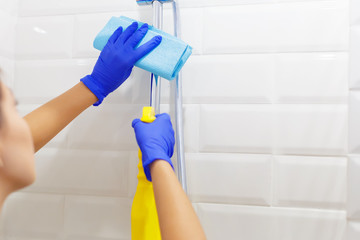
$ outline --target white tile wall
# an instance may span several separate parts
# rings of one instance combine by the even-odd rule
[[[346,217],[344,212],[336,211],[302,210],[280,208],[254,207],[231,205],[205,204],[198,204],[198,212],[205,231],[209,240],[227,239],[231,240],[244,239],[260,240],[263,239],[279,239],[283,240],[287,239],[298,240],[310,239],[325,240],[329,240],[342,239],[346,229]]]
[[[230,55],[205,55],[192,57],[184,68],[184,103],[272,103],[347,103],[348,85],[346,79],[348,75],[348,54],[344,53],[290,53],[288,54],[252,54]],[[212,69],[212,71],[207,71],[207,69]]]
[[[0,43],[1,41],[0,50],[0,56],[5,57],[12,59],[14,59],[15,41],[15,29],[17,21],[17,18],[0,9]]]
[[[72,54],[73,28],[74,24],[74,16],[53,16],[51,17],[39,17],[19,18],[17,23],[16,44],[16,55],[17,59],[47,59],[70,58]]]
[[[358,91],[350,91],[349,102],[349,129],[351,129],[351,131],[349,131],[349,152],[353,154],[359,154],[360,152],[360,139],[359,124],[358,124],[360,120],[360,110],[359,106],[360,102],[360,92]]]
[[[54,148],[47,148],[42,150],[37,154],[36,159],[37,180],[32,186],[26,189],[26,191],[37,192],[44,192],[69,194],[105,195],[123,197],[127,197],[128,193],[128,175],[130,158],[129,153],[123,152],[68,150],[62,150]]]
[[[18,0],[1,0],[0,3],[0,9],[11,15],[16,16],[18,11]]]
[[[131,228],[130,227],[131,203],[130,199],[103,197],[81,196],[67,196],[65,202],[64,214],[65,226],[65,232],[68,237],[75,238],[95,237],[105,239],[130,239]]]
[[[180,0],[178,1],[181,7],[198,7],[217,6],[236,5],[244,4],[248,4],[267,3],[274,3],[278,1],[276,0],[220,0],[199,0],[195,1],[189,0]]]
[[[349,222],[347,228],[347,240],[355,240],[359,239],[360,235],[360,223],[358,222]]]
[[[348,139],[349,134],[349,152],[358,154],[357,119],[358,91],[351,91],[348,104],[349,89],[359,89],[357,42],[360,14],[357,0],[179,0],[181,11],[182,36],[194,49],[194,53],[184,68],[184,129],[189,193],[209,239],[330,240],[342,240],[347,230],[347,240],[359,239],[359,231],[358,156],[352,154],[347,167]],[[3,212],[3,220],[0,224],[7,239],[58,239],[79,240],[130,239],[130,208],[137,181],[137,148],[131,124],[133,118],[141,116],[141,108],[149,102],[149,74],[135,67],[131,77],[119,90],[111,94],[100,107],[87,110],[38,153],[36,163],[38,178],[35,184],[10,198]],[[92,48],[93,38],[111,16],[124,15],[151,23],[151,7],[138,7],[135,0],[76,0],[0,0],[0,41],[0,65],[3,70],[1,77],[15,90],[15,95],[20,102],[19,111],[23,115],[69,88],[91,71],[99,52]],[[173,114],[171,87],[168,81],[163,81],[162,110]],[[164,30],[172,33],[172,14],[168,3],[164,12]],[[346,214],[350,220],[346,225]]]
[[[273,113],[271,105],[202,105],[200,111],[200,151],[205,152],[221,152],[266,153],[272,153],[273,133]]]
[[[350,10],[351,25],[350,42],[350,86],[349,109],[350,107],[349,116],[349,154],[350,152],[349,158],[347,184],[348,185],[347,206],[347,215],[349,221],[347,225],[347,240],[352,240],[360,238],[360,207],[359,203],[360,199],[360,195],[358,186],[360,169],[359,142],[359,131],[358,122],[360,113],[358,109],[360,108],[358,87],[360,86],[358,66],[360,59],[360,49],[357,41],[360,39],[360,20],[359,1],[350,0],[351,7]]]
[[[306,157],[302,156],[275,156],[274,167],[274,204],[277,206],[315,208],[345,209],[346,199],[346,187],[347,165],[347,158]]]
[[[64,0],[60,1],[56,0],[19,0],[19,16],[32,16],[47,15],[54,16],[52,15],[74,14],[78,13],[99,12],[121,11],[126,10],[135,10],[137,7],[136,1],[129,1],[107,0],[102,1],[94,0]]]
[[[1,41],[0,50],[0,78],[5,84],[11,88],[13,88],[14,78],[14,68],[15,62],[14,58],[15,48],[15,29],[17,21],[16,11],[17,5],[17,0],[14,1],[10,0],[0,0],[0,43]]]
[[[279,154],[321,155],[342,155],[346,154],[347,148],[347,105],[283,105],[277,105],[275,109],[275,114],[276,118],[275,123],[275,152]]]
[[[100,150],[123,151],[135,150],[138,149],[131,124],[133,119],[141,117],[142,111],[142,105],[107,105],[105,104],[100,107],[89,109],[81,115],[72,123],[71,127],[68,131],[68,146],[75,149],[81,149],[85,150],[87,149]]]
[[[351,5],[350,11],[351,25],[357,25],[360,23],[359,19],[360,21],[360,15],[359,6],[360,6],[358,1],[356,0],[350,0],[350,7]]]
[[[180,8],[179,15],[180,15],[181,35],[181,39],[190,45],[193,49],[193,55],[202,54],[203,50],[202,48],[203,40],[203,25],[204,27],[203,8]],[[167,32],[173,34],[174,30],[173,19],[173,13],[171,9],[167,9],[164,13],[164,24],[163,29]],[[151,17],[149,21],[151,22]],[[192,1],[195,2],[197,1]]]
[[[274,55],[258,54],[243,54],[241,55],[211,55],[193,56],[184,68],[183,77],[184,87],[183,93],[185,103],[201,103],[208,104],[231,103],[270,103],[272,94],[272,86],[274,75]]]
[[[15,238],[25,238],[29,236],[41,239],[41,238],[54,239],[58,238],[63,231],[64,213],[64,196],[52,194],[18,193],[14,194],[8,199],[5,211],[3,211],[4,216],[5,232],[6,236]]]
[[[360,157],[355,155],[349,157],[348,176],[348,199],[347,204],[348,218],[351,219],[355,219],[360,220],[360,195],[358,187],[358,184],[360,180],[359,172],[360,170]]]
[[[330,52],[325,53],[300,53],[278,54],[276,57],[274,84],[275,97],[274,102],[279,103],[340,103],[347,104],[348,87],[348,81],[345,80],[348,78],[348,53]]]
[[[253,155],[231,154],[187,154],[187,175],[190,197],[193,202],[221,203],[232,204],[257,205],[270,205],[271,187],[271,156],[267,155]],[[252,182],[252,187],[249,188],[248,182]]]
[[[74,42],[74,57],[95,57],[97,58],[100,52],[93,47],[93,41],[97,35],[110,19],[113,16],[118,16],[122,15],[127,16],[134,19],[139,19],[141,13],[134,11],[130,12],[114,12],[99,14],[83,14],[75,16],[75,28],[74,35],[75,33]]]
[[[39,104],[52,99],[55,96],[59,95],[79,82],[81,78],[88,74],[90,74],[95,63],[95,60],[91,59],[80,59],[76,60],[36,60],[16,61],[15,68],[16,74],[15,79],[15,95],[20,103],[33,104]],[[32,92],[28,90],[32,88]]]
[[[360,40],[360,26],[351,26],[350,42],[351,46],[350,61],[350,88],[353,89],[359,89],[360,87],[360,72],[358,67],[357,64],[359,62],[360,56],[360,48],[358,44],[357,44]]]
[[[4,57],[0,57],[0,79],[9,87],[13,89],[14,79],[15,65],[15,61],[12,59]]]
[[[299,2],[279,4],[250,5],[206,8],[204,12],[204,53],[233,53],[256,52],[288,52],[311,51],[344,51],[348,49],[349,30],[348,7],[348,1],[310,1],[306,2]]]
[[[199,128],[200,116],[199,111],[200,113],[200,105],[190,104],[185,106],[183,110],[184,118],[184,138],[185,152],[189,153],[192,152],[199,152],[199,144],[200,132],[199,134],[200,129]]]

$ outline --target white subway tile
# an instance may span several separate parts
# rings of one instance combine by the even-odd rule
[[[73,14],[82,13],[105,12],[113,11],[117,11],[136,10],[138,7],[135,0],[133,1],[106,0],[102,1],[94,0],[60,0],[62,1],[54,0],[19,0],[19,16],[29,16],[52,15]]]
[[[270,239],[274,239],[276,228],[276,223],[273,219],[270,208],[260,207],[249,207],[232,205],[212,204],[197,204],[198,215],[208,240],[229,239],[227,240],[250,239],[255,240]]]
[[[18,237],[8,236],[3,240],[52,240],[55,238],[49,237],[51,238],[44,236],[46,237],[40,237],[35,234],[34,235],[29,233],[27,236]],[[59,235],[56,239],[64,239],[62,235],[60,234],[59,233],[60,237]],[[91,238],[90,240],[92,240]],[[95,240],[94,238],[93,240]]]
[[[187,179],[189,192],[192,202],[223,203],[249,205],[270,205],[271,187],[271,155],[252,155],[230,154],[186,154]]]
[[[177,20],[180,21],[180,28],[181,39],[188,44],[193,48],[193,55],[202,54],[203,30],[203,8],[190,8],[186,9],[179,7],[179,14],[180,18]],[[174,35],[174,22],[173,11],[170,9],[166,9],[164,12],[164,22],[163,27],[164,31]],[[192,2],[197,2],[196,0]]]
[[[349,18],[348,14],[349,10],[349,5],[348,1],[310,1],[302,2],[290,2],[282,4],[279,4],[280,10],[275,16],[276,28],[276,32],[279,33],[277,41],[277,48],[281,51],[332,51],[332,49],[338,51],[347,51],[349,47]]]
[[[19,18],[17,24],[16,47],[16,51],[15,55],[17,59],[49,59],[70,58],[72,54],[73,33],[74,17],[72,16],[51,16],[47,17],[39,17]]]
[[[198,54],[202,54],[203,52],[203,32],[204,20],[203,9],[199,8],[195,9],[181,9],[181,7],[179,11],[181,24],[180,27],[181,35],[181,39],[191,46],[193,49],[193,55]],[[169,20],[169,23],[173,22]],[[173,32],[170,33],[173,34]]]
[[[344,212],[336,211],[303,210],[280,208],[258,207],[251,207],[232,205],[210,204],[198,204],[198,210],[200,219],[209,240],[226,239],[230,240],[247,239],[257,240],[270,239],[313,240],[330,240],[341,239],[346,229],[346,216]]]
[[[275,3],[279,0],[195,0],[197,1],[191,0],[182,0],[178,1],[181,7],[199,7],[218,6],[237,5],[246,4],[250,4],[269,3]]]
[[[360,239],[360,222],[348,222],[347,227],[347,236],[346,240],[356,240]]]
[[[356,154],[360,154],[360,124],[359,126],[360,118],[360,92],[358,91],[350,91],[349,98],[349,129],[348,133],[349,139],[349,153]]]
[[[24,191],[39,192],[75,194],[102,195],[124,197],[128,196],[128,182],[129,178],[128,174],[129,168],[129,153],[123,152],[98,151],[86,150],[62,150],[58,148],[43,148],[36,156],[36,166],[37,178],[36,182]]]
[[[309,1],[307,2],[299,2],[279,4],[248,5],[236,6],[206,8],[204,11],[204,53],[232,53],[255,52],[282,52],[315,51],[344,51],[348,49],[349,18],[348,17],[348,1]]]
[[[359,68],[360,56],[360,43],[359,45],[360,39],[360,25],[358,26],[354,26],[351,28],[350,37],[350,62],[349,66],[350,70],[350,89],[360,89],[360,72]]]
[[[341,158],[307,157],[301,156],[275,156],[274,167],[274,202],[276,206],[294,207],[317,208],[345,209],[346,201],[346,190],[347,158]]]
[[[358,186],[360,179],[360,157],[358,156],[350,156],[349,158],[348,171],[348,182],[347,180],[348,188],[347,209],[348,218],[354,220],[360,220],[360,191]]]
[[[348,85],[348,53],[291,53],[289,54],[279,54],[277,55],[275,79],[275,102],[280,103],[347,103]]]
[[[135,67],[134,68],[131,77],[124,83],[130,85],[131,85],[131,92],[130,90],[131,95],[132,103],[145,105],[149,105],[150,104],[151,82],[151,74],[148,72],[139,68]],[[169,99],[168,81],[163,79],[161,82],[161,103],[168,103]],[[122,88],[123,86],[119,87]]]
[[[86,14],[81,15],[75,15],[74,36],[74,40],[73,57],[99,57],[100,51],[94,48],[93,43],[97,35],[103,28],[110,19],[112,15],[110,14]]]
[[[186,7],[184,8],[191,7],[201,7],[222,6],[237,5],[262,4],[273,4],[287,2],[298,2],[315,1],[313,0],[195,0],[197,1],[191,0],[180,0],[179,3],[180,7]],[[337,1],[343,1],[341,0],[334,0]],[[326,0],[321,0],[324,1]]]
[[[190,152],[198,152],[199,150],[199,141],[200,135],[199,131],[200,127],[200,107],[199,105],[191,104],[185,104],[183,108],[183,116],[184,140],[185,152],[189,153]]]
[[[271,105],[202,105],[200,111],[200,151],[205,152],[228,152],[251,153],[272,153],[273,133],[273,114]]]
[[[1,0],[0,3],[0,11],[4,11],[6,13],[10,15],[15,16],[17,15],[18,5],[18,1],[20,0]]]
[[[351,25],[355,25],[360,26],[360,2],[357,0],[350,0],[350,9]]]
[[[14,83],[15,64],[15,60],[3,57],[0,57],[0,78],[3,83],[10,88],[13,89]]]
[[[16,30],[15,32],[17,20],[15,16],[12,16],[7,14],[0,11],[0,43],[1,41],[0,50],[0,56],[2,57],[6,57],[12,59],[14,59],[15,47],[15,39]]]
[[[275,24],[271,22],[272,11],[273,5],[245,5],[242,6],[216,7],[204,9],[204,22],[203,49],[204,53],[216,53],[220,54],[229,53],[258,52],[265,52],[274,51],[275,37]],[[263,16],[260,18],[257,16]]]
[[[276,105],[275,108],[276,115],[275,138],[275,153],[280,154],[319,155],[344,155],[347,150],[347,105]]]
[[[175,102],[175,95],[176,83],[176,79],[169,81],[163,78],[162,77],[161,88],[161,100],[160,102],[164,104],[174,104]],[[145,87],[145,92],[147,89],[147,94],[144,95],[147,97],[150,93],[150,87],[148,88]],[[150,79],[150,77],[147,77],[147,79]],[[182,74],[183,73],[180,73],[180,77]],[[148,100],[150,98],[145,98]],[[149,74],[151,73],[146,72]],[[148,103],[148,102],[149,101],[145,102]],[[142,85],[145,86],[147,85]]]
[[[1,240],[5,240],[5,221],[4,214],[3,214],[6,208],[7,201],[5,201],[4,206],[3,204],[2,210],[0,214],[0,238]]]
[[[185,66],[183,73],[183,86],[184,103],[212,103],[216,104],[223,103],[271,103],[272,85],[274,74],[274,56],[266,54],[243,54],[241,55],[215,55],[193,56]]]
[[[5,231],[6,237],[13,237],[13,239],[23,238],[26,239],[30,236],[36,239],[56,239],[63,230],[63,222],[64,196],[59,195],[41,194],[17,193],[11,196],[7,201],[6,207],[3,212],[5,221]]]
[[[101,52],[93,47],[93,43],[97,35],[105,26],[112,16],[119,16],[121,15],[140,20],[141,13],[138,11],[134,11],[130,12],[116,12],[96,14],[84,14],[75,16],[74,47],[74,52],[73,57],[98,57]]]
[[[87,150],[85,149],[119,151],[129,151],[136,150],[137,146],[133,129],[131,124],[132,124],[133,119],[142,117],[142,106],[136,105],[117,105],[103,104],[98,107],[92,107],[83,113],[76,119],[73,122],[68,135],[68,146],[72,148]]]
[[[130,239],[131,231],[130,227],[131,203],[130,199],[84,196],[66,196],[64,214],[65,232],[68,237],[77,238],[83,238],[87,237],[109,239]]]
[[[57,96],[79,83],[81,78],[92,72],[95,60],[86,60],[81,59],[77,60],[63,60],[19,61],[16,62],[15,71],[15,87],[14,92],[17,97],[19,102],[29,104],[39,104],[48,101]]]

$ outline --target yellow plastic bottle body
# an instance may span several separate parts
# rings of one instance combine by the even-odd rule
[[[133,201],[131,213],[131,228],[132,240],[161,240],[161,235],[155,201],[152,182],[149,182],[146,178],[142,165],[142,157],[140,149],[139,151],[139,162],[138,166],[139,172],[138,177],[138,183],[136,192]],[[155,120],[155,116],[153,108],[149,107],[144,107],[143,111],[143,115],[141,121],[150,123]]]

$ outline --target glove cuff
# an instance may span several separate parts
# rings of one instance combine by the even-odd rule
[[[161,160],[168,162],[175,172],[174,167],[171,160],[168,156],[164,156],[160,157],[155,157],[151,159],[144,161],[144,158],[143,160],[143,164],[144,172],[148,181],[152,182],[152,179],[150,170],[150,166],[154,161]]]
[[[90,75],[88,75],[86,76],[80,80],[80,81],[84,83],[89,90],[98,98],[98,101],[97,102],[93,104],[93,106],[97,106],[101,104],[103,100],[103,99],[107,96],[103,94],[100,89],[97,85],[95,79]]]

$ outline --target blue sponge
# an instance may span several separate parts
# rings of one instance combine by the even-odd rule
[[[148,41],[155,36],[160,34],[162,37],[162,41],[160,45],[150,53],[138,61],[135,65],[136,66],[168,80],[171,80],[175,78],[185,63],[192,53],[192,47],[181,40],[171,35],[149,25],[149,30],[144,39],[140,42],[139,46]],[[120,17],[112,17],[110,20],[97,36],[94,42],[94,47],[99,50],[102,50],[110,37],[117,28],[121,26],[125,29],[135,21],[135,20],[122,16]],[[144,23],[138,22],[140,27]]]

